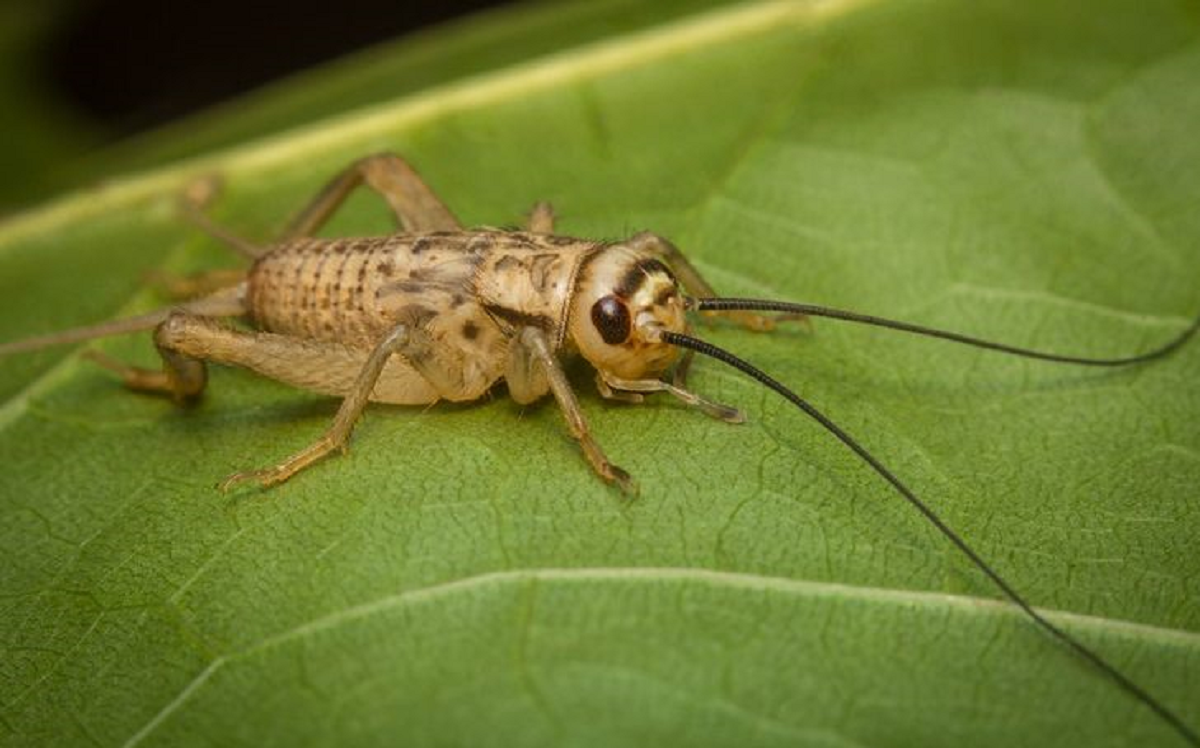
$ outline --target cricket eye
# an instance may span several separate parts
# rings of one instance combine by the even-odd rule
[[[593,305],[591,312],[591,318],[594,325],[604,342],[610,345],[619,345],[627,340],[631,331],[631,318],[627,306],[615,296],[610,295],[602,298]]]

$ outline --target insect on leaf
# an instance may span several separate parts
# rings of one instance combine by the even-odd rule
[[[371,407],[349,451],[266,493],[222,497],[212,486],[230,471],[279,458],[325,428],[337,402],[217,368],[204,401],[191,409],[132,394],[67,349],[0,361],[1,732],[14,744],[217,744],[830,745],[1168,745],[1177,738],[1146,710],[1041,634],[863,464],[784,402],[728,369],[698,360],[690,385],[749,414],[745,426],[719,424],[665,399],[619,406],[593,395],[586,366],[572,371],[597,440],[640,481],[641,496],[629,503],[592,476],[551,405],[518,409],[500,390],[480,403],[419,409]],[[1065,353],[1115,356],[1147,349],[1181,329],[1200,307],[1200,16],[1194,3],[1057,1],[837,0],[824,3],[735,3],[404,97],[309,128],[69,196],[0,226],[0,341],[154,307],[144,274],[236,263],[172,215],[173,198],[191,175],[219,170],[227,184],[216,218],[248,235],[266,239],[332,172],[383,147],[405,154],[467,223],[513,225],[535,199],[553,200],[566,234],[611,239],[649,228],[675,240],[722,292],[830,304]],[[1136,370],[1098,371],[1045,364],[821,320],[763,335],[720,324],[699,332],[796,388],[873,451],[1049,617],[1120,666],[1191,725],[1200,724],[1200,346]],[[346,235],[388,231],[375,204],[356,200],[330,231]],[[137,336],[98,343],[110,355],[151,365],[151,344]]]

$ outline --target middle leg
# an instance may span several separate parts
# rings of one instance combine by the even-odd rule
[[[254,481],[266,488],[282,482],[334,451],[345,451],[354,425],[369,401],[382,372],[390,357],[402,350],[409,340],[409,328],[404,324],[395,328],[372,350],[342,402],[333,421],[324,434],[313,443],[274,466],[268,468],[238,472],[225,479],[220,485],[220,491],[227,491],[239,483]]]

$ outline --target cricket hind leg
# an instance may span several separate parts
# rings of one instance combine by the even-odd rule
[[[358,160],[332,179],[290,222],[280,237],[281,242],[313,235],[331,218],[353,190],[360,185],[365,185],[383,197],[405,230],[412,233],[460,230],[462,224],[424,181],[412,166],[399,156],[392,153],[379,153]]]
[[[207,383],[206,361],[230,362],[229,357],[220,355],[221,343],[250,336],[221,325],[215,318],[183,311],[174,311],[154,328],[154,342],[163,364],[161,371],[127,364],[95,349],[84,351],[84,357],[119,376],[127,387],[136,391],[168,395],[180,403],[195,401],[203,392]]]
[[[164,361],[164,372],[157,372],[111,364],[133,388],[194,396],[203,389],[203,380],[194,376],[195,371],[203,373],[205,361],[243,366],[275,379],[316,391],[344,395],[344,399],[332,424],[321,437],[309,446],[270,468],[236,473],[220,484],[223,491],[243,481],[255,481],[266,487],[281,482],[333,451],[344,450],[354,425],[372,395],[391,354],[401,350],[409,337],[407,326],[398,326],[368,354],[334,342],[316,341],[269,333],[240,331],[223,325],[211,318],[185,314],[173,314],[156,329],[155,340]],[[200,386],[185,390],[185,385],[198,382]],[[427,394],[426,400],[435,400],[437,395]]]
[[[156,331],[156,342],[169,368],[179,361],[190,361],[203,368],[204,361],[240,366],[297,387],[344,398],[332,424],[315,442],[270,468],[240,472],[228,478],[221,486],[224,491],[242,482],[253,481],[265,487],[280,483],[332,452],[345,451],[353,426],[370,400],[408,404],[432,403],[441,398],[460,400],[477,397],[489,383],[454,377],[447,362],[437,356],[430,335],[415,318],[397,325],[370,351],[348,347],[337,342],[306,339],[266,332],[237,330],[208,317],[178,313],[171,316]],[[132,387],[174,392],[168,389],[166,373],[127,369],[121,372]]]
[[[181,402],[193,400],[201,395],[206,385],[207,375],[202,355],[198,356],[178,348],[173,341],[174,320],[181,318],[204,320],[209,324],[216,324],[215,318],[242,315],[245,311],[242,288],[238,286],[221,290],[182,305],[174,311],[166,310],[89,327],[63,331],[44,338],[30,340],[31,344],[48,344],[83,341],[120,333],[154,328],[154,343],[163,362],[163,369],[156,370],[133,366],[117,360],[95,349],[85,351],[83,356],[118,375],[129,388],[139,391],[166,394]]]
[[[245,341],[239,352],[213,351],[225,361],[247,366],[278,379],[309,388],[343,395],[343,400],[332,423],[317,440],[274,466],[236,473],[220,484],[223,491],[243,482],[256,482],[265,487],[280,483],[333,452],[345,451],[354,426],[369,401],[374,399],[392,402],[431,403],[443,398],[450,400],[476,399],[491,383],[484,378],[465,378],[456,374],[457,370],[444,356],[419,317],[414,316],[398,324],[368,353],[346,348],[336,343],[311,341],[270,334],[235,334],[232,339]],[[338,381],[296,381],[296,370],[313,367],[327,378],[334,371]],[[270,362],[284,361],[287,371],[268,370]]]
[[[404,229],[409,232],[451,231],[461,229],[460,222],[413,168],[403,158],[391,153],[379,153],[358,160],[337,175],[291,220],[278,239],[280,243],[314,235],[336,212],[355,188],[365,185],[383,197]],[[204,211],[219,191],[220,179],[210,176],[195,180],[185,191],[180,202],[182,214],[198,228],[251,260],[261,256],[268,248],[259,246],[214,223]]]
[[[205,211],[221,190],[221,179],[213,174],[195,180],[186,187],[179,200],[179,210],[183,217],[194,226],[218,241],[225,244],[247,259],[253,260],[262,255],[267,249],[244,238],[213,222]]]
[[[169,299],[183,301],[206,296],[221,290],[234,287],[247,278],[245,270],[225,269],[218,269],[195,274],[179,275],[163,271],[155,271],[147,275],[147,280]]]
[[[118,375],[127,387],[136,391],[169,395],[178,403],[189,403],[199,398],[207,385],[207,370],[203,361],[163,347],[155,343],[164,365],[160,371],[126,364],[98,350],[86,350],[82,356]]]

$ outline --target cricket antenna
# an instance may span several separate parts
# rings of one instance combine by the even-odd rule
[[[1099,654],[1043,616],[995,570],[931,508],[921,500],[890,470],[857,441],[820,411],[793,391],[758,368],[727,351],[703,340],[680,333],[660,331],[660,339],[664,342],[717,359],[744,373],[788,400],[810,417],[862,459],[978,568],[1015,605],[1036,624],[1053,637],[1095,667],[1122,689],[1151,710],[1191,745],[1200,747],[1200,736],[1181,720],[1178,716]],[[743,300],[700,300],[700,310],[706,301],[731,302],[725,309],[742,309],[812,313],[811,309],[826,310],[802,305],[777,305],[773,302],[758,302],[765,306],[740,306]],[[1197,328],[1198,321],[1179,339],[1170,344],[1168,350],[1176,347]],[[1147,355],[1162,355],[1165,351],[1160,349]],[[924,328],[918,328],[917,332],[928,333]]]
[[[698,311],[724,312],[731,311],[770,311],[830,318],[880,327],[946,340],[1023,357],[1047,361],[1092,366],[1121,366],[1145,362],[1167,355],[1187,342],[1200,327],[1200,316],[1174,338],[1161,346],[1145,353],[1132,356],[1115,358],[1102,358],[1071,356],[1043,352],[986,340],[957,333],[855,312],[822,306],[782,301],[738,298],[703,298],[689,299],[690,307]]]
[[[132,317],[124,318],[85,327],[81,327],[40,336],[0,344],[0,356],[39,350],[47,347],[81,342],[114,335],[151,329],[166,319],[169,309]]]
[[[164,308],[140,315],[112,320],[89,326],[75,328],[0,344],[0,357],[12,354],[34,351],[54,346],[83,342],[105,337],[153,329],[168,318],[173,310],[206,316],[223,317],[236,316],[246,313],[246,307],[243,298],[245,294],[244,283],[234,287],[217,290],[209,295],[180,304],[173,308]]]

